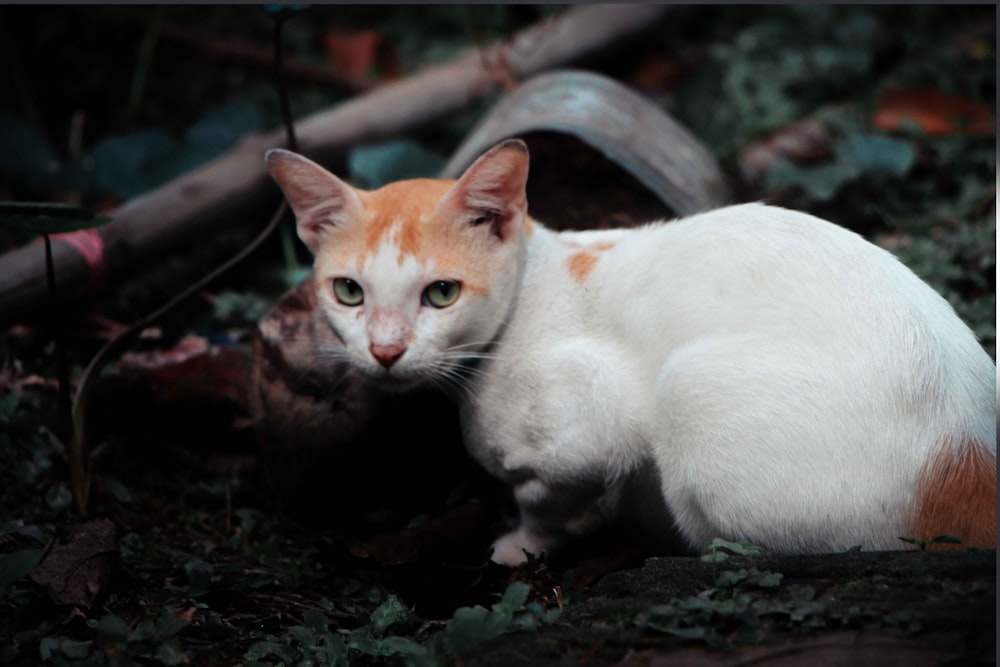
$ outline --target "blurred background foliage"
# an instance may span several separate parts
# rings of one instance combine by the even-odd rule
[[[646,92],[701,139],[735,177],[746,177],[746,152],[806,121],[820,128],[819,146],[810,154],[778,153],[749,178],[741,198],[765,198],[822,215],[884,242],[952,301],[989,346],[995,338],[995,252],[986,252],[996,235],[991,206],[995,196],[995,35],[990,6],[769,5],[678,8],[646,39],[585,66],[616,77]],[[222,153],[246,133],[277,128],[279,117],[268,61],[273,22],[267,12],[254,7],[124,6],[90,7],[3,7],[0,29],[5,95],[0,100],[0,195],[7,199],[67,198],[101,210],[147,191]],[[293,111],[298,118],[329,106],[365,89],[450,59],[469,47],[483,46],[565,8],[542,5],[482,5],[390,6],[314,6],[286,23],[287,58],[314,72],[292,80]],[[358,146],[348,159],[351,179],[370,188],[394,179],[435,172],[489,105],[489,101],[411,136],[377,146]],[[901,122],[877,122],[881,113],[900,113],[892,91],[913,91],[902,103]],[[317,69],[337,74],[353,85],[340,86],[316,78]],[[0,244],[0,250],[25,240],[17,236]]]

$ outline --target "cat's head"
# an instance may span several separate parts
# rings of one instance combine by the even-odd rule
[[[340,339],[352,366],[389,386],[408,387],[429,380],[459,380],[458,368],[484,351],[506,319],[517,288],[527,235],[531,233],[525,193],[528,165],[527,147],[520,140],[508,140],[487,151],[457,180],[416,179],[392,183],[372,192],[356,189],[308,159],[283,149],[268,151],[266,164],[295,212],[299,236],[315,255],[314,272],[318,306]]]

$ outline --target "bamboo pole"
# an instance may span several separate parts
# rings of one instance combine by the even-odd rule
[[[505,80],[527,78],[542,71],[566,65],[621,43],[654,25],[670,7],[661,5],[589,5],[574,7],[519,32],[508,41],[483,50],[472,50],[450,64],[432,67],[305,118],[298,122],[299,150],[322,162],[340,160],[353,145],[385,140],[455,112],[501,88]],[[111,281],[126,279],[127,272],[192,243],[211,243],[214,232],[227,225],[255,223],[264,219],[278,202],[280,193],[267,176],[262,157],[267,149],[285,145],[284,131],[248,136],[222,156],[108,213],[114,220],[96,231],[103,244],[103,270]],[[41,243],[32,243],[0,256],[0,322],[9,323],[39,307],[45,297],[45,265]],[[94,288],[92,271],[79,252],[57,236],[52,246],[57,285],[63,295],[81,295]]]

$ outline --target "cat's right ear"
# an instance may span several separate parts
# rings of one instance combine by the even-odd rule
[[[363,207],[357,192],[350,186],[316,163],[296,153],[282,149],[272,149],[265,155],[265,162],[272,176],[284,193],[296,217],[298,235],[313,254],[317,253],[322,238],[331,227],[343,225],[360,216]]]

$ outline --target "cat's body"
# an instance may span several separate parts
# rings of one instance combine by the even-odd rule
[[[481,158],[458,182],[408,181],[371,193],[357,192],[295,155],[272,153],[271,169],[296,211],[302,237],[315,250],[318,300],[358,369],[394,385],[430,380],[458,384],[466,447],[483,466],[513,487],[521,512],[521,526],[495,543],[493,560],[510,564],[555,549],[569,537],[591,531],[609,519],[647,517],[665,536],[675,530],[695,550],[717,535],[789,552],[900,548],[899,536],[928,538],[947,532],[984,547],[995,542],[996,366],[947,303],[891,255],[839,226],[799,213],[753,203],[638,229],[555,233],[529,219],[523,197],[528,158],[521,144],[508,141]],[[623,505],[633,483],[653,475],[660,495]],[[348,290],[330,294],[335,278],[349,278]]]

